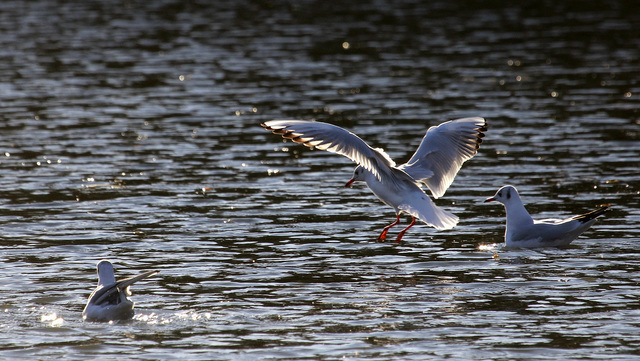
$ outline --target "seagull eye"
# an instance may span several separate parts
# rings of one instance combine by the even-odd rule
[[[507,191],[507,199],[511,199],[510,198],[511,194],[510,196],[510,191]]]

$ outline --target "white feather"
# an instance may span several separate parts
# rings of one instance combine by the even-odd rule
[[[486,121],[482,118],[477,117],[473,118],[465,118],[449,121],[429,128],[420,145],[409,161],[399,167],[416,180],[425,184],[431,191],[435,198],[441,197],[452,183],[463,163],[471,158],[476,154],[483,132],[486,128]]]

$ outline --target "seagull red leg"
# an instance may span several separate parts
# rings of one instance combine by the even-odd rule
[[[400,222],[400,214],[397,214],[396,221],[390,224],[384,228],[380,235],[377,239],[376,242],[384,242],[386,238],[387,233],[390,228],[396,225]]]
[[[407,230],[413,226],[416,222],[416,218],[412,216],[412,220],[410,224],[398,234],[396,239],[396,243],[400,243],[402,238]]]

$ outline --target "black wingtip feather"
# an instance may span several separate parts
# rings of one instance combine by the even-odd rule
[[[580,215],[574,217],[574,219],[578,220],[583,223],[587,222],[596,218],[602,215],[606,212],[612,210],[610,209],[611,205],[609,204],[605,205],[603,205],[599,207],[599,208],[587,213]]]
[[[266,130],[270,131],[274,134],[281,135],[283,139],[288,139],[296,143],[302,144],[312,149],[314,148],[314,145],[310,143],[309,138],[295,133],[295,130],[291,130],[284,128],[279,129],[275,129],[269,126],[264,123],[261,123],[261,126],[265,128]]]
[[[485,119],[484,124],[475,129],[477,132],[477,134],[475,134],[476,139],[475,140],[475,145],[476,151],[479,149],[480,145],[483,141],[483,139],[486,135],[483,133],[487,131],[488,126]]]

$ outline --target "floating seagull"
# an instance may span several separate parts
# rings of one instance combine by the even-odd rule
[[[508,185],[500,188],[494,196],[486,199],[484,203],[495,201],[502,203],[506,211],[506,223],[505,242],[507,247],[514,248],[557,247],[567,245],[585,231],[608,209],[608,204],[590,212],[565,219],[551,219],[533,220],[525,208],[515,187]]]
[[[131,295],[129,286],[138,281],[158,273],[160,271],[149,271],[137,276],[118,281],[116,282],[113,265],[107,260],[101,260],[97,265],[97,271],[99,280],[97,288],[93,291],[83,312],[83,320],[90,321],[106,322],[114,320],[126,320],[132,318],[134,314],[134,303],[127,297]]]
[[[451,184],[463,163],[475,155],[487,129],[487,124],[483,118],[475,117],[449,121],[429,128],[420,145],[408,162],[399,166],[380,148],[372,148],[355,134],[337,126],[321,122],[294,120],[275,120],[260,124],[266,129],[294,142],[345,156],[358,164],[351,179],[345,184],[346,188],[356,181],[364,181],[370,189],[380,200],[395,209],[396,220],[384,228],[376,241],[384,241],[390,228],[399,223],[401,211],[412,216],[411,223],[398,234],[396,240],[399,243],[407,230],[415,224],[416,218],[437,229],[452,229],[458,222],[459,218],[451,213],[436,206],[421,188],[421,184],[427,185],[435,199],[441,197]]]

